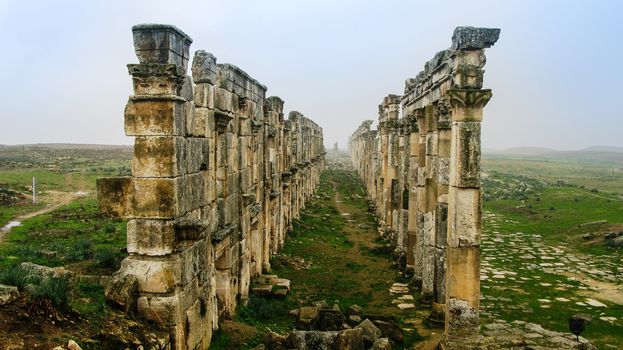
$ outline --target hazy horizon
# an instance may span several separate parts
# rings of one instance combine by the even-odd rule
[[[623,29],[623,2],[613,1],[468,1],[419,2],[328,1],[302,2],[280,1],[222,3],[216,2],[186,2],[182,6],[162,1],[53,2],[0,0],[0,27],[7,54],[0,56],[3,104],[0,144],[67,143],[105,144],[132,144],[132,138],[123,135],[123,109],[131,90],[131,79],[124,65],[137,62],[132,45],[131,26],[138,23],[155,22],[175,25],[194,38],[190,53],[202,49],[215,54],[218,63],[234,63],[269,88],[266,96],[276,95],[285,100],[285,111],[297,110],[316,121],[324,130],[325,144],[329,149],[336,140],[343,149],[349,136],[365,119],[377,120],[377,106],[386,94],[402,94],[405,79],[415,76],[436,52],[449,47],[454,27],[464,25],[502,28],[500,40],[488,52],[484,87],[493,89],[493,97],[485,109],[482,138],[484,147],[498,150],[516,147],[543,147],[561,150],[576,150],[596,145],[623,146],[621,112],[616,103],[623,74],[614,64],[623,58],[619,35]]]

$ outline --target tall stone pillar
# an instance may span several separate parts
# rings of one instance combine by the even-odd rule
[[[448,223],[446,269],[446,299],[447,309],[445,322],[444,347],[448,349],[466,348],[466,345],[454,345],[457,340],[464,344],[468,339],[477,339],[479,334],[480,262],[481,212],[480,167],[481,144],[480,137],[483,108],[491,97],[491,90],[482,89],[483,67],[485,63],[484,48],[493,45],[499,36],[499,30],[467,27],[459,27],[454,31],[452,48],[453,70],[455,86],[447,92],[451,109],[452,127],[448,200]]]
[[[133,80],[134,95],[130,97],[125,109],[125,134],[135,138],[131,177],[98,179],[98,197],[101,209],[104,213],[129,219],[127,231],[129,257],[124,260],[116,276],[131,276],[138,281],[137,311],[142,316],[159,324],[170,331],[173,347],[177,349],[208,349],[212,332],[216,325],[216,306],[212,270],[205,267],[212,263],[212,251],[207,241],[209,234],[207,213],[203,210],[206,203],[206,169],[209,161],[208,142],[205,136],[205,127],[194,129],[198,116],[195,112],[191,79],[186,75],[192,39],[174,26],[149,24],[133,26],[134,47],[140,64],[129,64],[128,68]]]
[[[417,264],[415,255],[417,240],[417,178],[418,168],[419,146],[419,135],[417,121],[415,115],[406,117],[405,124],[407,128],[408,146],[408,164],[407,185],[409,193],[408,201],[407,228],[407,267],[413,271],[414,275],[414,280],[421,282],[421,264]],[[416,263],[418,268],[416,273]]]

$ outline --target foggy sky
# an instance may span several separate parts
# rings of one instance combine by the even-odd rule
[[[403,94],[405,79],[416,75],[436,52],[450,46],[453,28],[463,25],[502,28],[499,41],[488,52],[484,87],[493,89],[493,97],[485,109],[483,128],[483,147],[501,149],[518,146],[539,146],[560,149],[577,149],[597,144],[623,146],[621,110],[623,48],[621,44],[623,1],[498,1],[380,1],[329,0],[249,1],[44,1],[0,0],[0,37],[3,48],[0,57],[0,144],[15,144],[53,142],[131,144],[132,139],[123,135],[123,109],[131,90],[131,79],[124,65],[138,62],[133,52],[131,26],[140,23],[164,23],[176,25],[194,39],[190,52],[201,49],[215,54],[218,63],[234,63],[269,88],[266,96],[276,95],[285,100],[285,111],[297,110],[316,121],[324,130],[325,144],[330,147],[336,140],[344,149],[348,137],[364,119],[377,119],[378,105],[388,93]]]

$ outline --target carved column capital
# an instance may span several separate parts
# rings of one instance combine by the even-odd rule
[[[179,66],[172,64],[147,63],[143,64],[127,64],[129,74],[132,76],[134,93],[136,95],[180,95],[181,88],[184,84],[185,78],[184,70]]]
[[[447,98],[441,98],[437,103],[435,107],[435,113],[437,121],[437,129],[450,129],[452,121],[452,106],[450,102]]]
[[[449,100],[452,107],[452,122],[463,121],[471,121],[482,122],[482,111],[484,107],[488,102],[492,96],[491,89],[480,90],[460,89],[453,89],[448,91]]]

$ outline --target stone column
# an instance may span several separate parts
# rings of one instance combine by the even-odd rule
[[[491,97],[491,90],[482,89],[483,68],[485,61],[484,48],[493,45],[499,36],[499,29],[489,29],[465,27],[459,27],[454,31],[452,48],[453,70],[455,85],[448,93],[452,119],[452,133],[450,163],[450,184],[448,196],[448,225],[446,267],[446,303],[447,309],[445,323],[444,348],[466,348],[465,345],[455,346],[455,341],[466,342],[470,339],[478,338],[479,332],[480,264],[481,211],[480,166],[481,143],[480,134],[483,108]]]
[[[418,273],[415,272],[416,266],[416,257],[415,253],[417,241],[417,236],[416,232],[417,228],[417,178],[418,168],[419,146],[419,135],[417,122],[415,114],[406,118],[405,122],[408,128],[409,147],[407,152],[409,165],[409,171],[407,175],[407,185],[409,193],[408,203],[407,244],[407,267],[413,271],[414,275],[414,280],[421,282],[421,264],[418,264]]]
[[[425,172],[426,160],[426,141],[427,127],[425,122],[424,109],[415,110],[415,116],[418,127],[417,146],[418,155],[417,157],[416,188],[416,193],[417,205],[414,213],[416,217],[411,217],[410,220],[415,219],[416,225],[416,240],[414,248],[414,275],[413,282],[420,290],[424,295],[423,283],[424,277],[424,264],[425,256],[424,252],[425,230],[425,225],[424,214],[426,210],[426,190],[425,186],[426,180]]]
[[[207,168],[209,160],[208,143],[205,137],[205,126],[196,128],[200,114],[195,112],[193,101],[193,88],[190,77],[186,76],[191,38],[171,25],[134,25],[133,32],[135,50],[140,63],[127,65],[132,76],[134,91],[125,108],[125,135],[135,136],[132,170],[133,177],[98,179],[98,198],[102,212],[129,219],[127,232],[129,257],[124,260],[117,275],[134,276],[138,282],[137,310],[140,315],[171,331],[174,349],[207,349],[216,320],[213,280],[213,272],[208,267],[213,258],[209,244],[208,213],[205,209]]]

